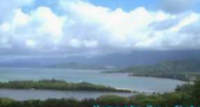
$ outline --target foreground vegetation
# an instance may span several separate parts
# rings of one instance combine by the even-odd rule
[[[147,107],[147,105],[153,105],[148,107],[199,107],[200,105],[200,81],[198,80],[192,85],[188,84],[181,86],[177,87],[176,91],[171,93],[159,94],[148,95],[142,94],[137,95],[129,98],[117,96],[112,95],[102,96],[96,99],[88,99],[80,101],[78,101],[74,99],[51,99],[44,101],[37,100],[21,101],[16,101],[9,99],[0,99],[0,107]],[[183,105],[181,106],[174,106],[176,105]],[[105,106],[108,105],[110,106]]]
[[[57,90],[62,90],[64,91],[69,90],[74,91],[72,90],[76,91],[78,90],[87,91],[104,91],[121,92],[131,92],[128,90],[124,90],[116,89],[114,88],[101,85],[97,85],[84,82],[78,83],[69,83],[64,81],[56,80],[41,80],[39,81],[17,81],[3,82],[5,83],[1,82],[0,83],[0,88],[17,89],[40,89]]]
[[[168,61],[162,62],[158,64],[152,65],[140,66],[128,67],[130,68],[114,71],[109,71],[110,73],[117,72],[121,72],[130,73],[131,76],[140,76],[151,77],[166,78],[175,79],[185,81],[192,81],[199,77],[200,77],[200,61],[196,60],[182,60],[180,61]]]

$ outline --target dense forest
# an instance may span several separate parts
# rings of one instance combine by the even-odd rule
[[[78,83],[69,83],[64,81],[58,80],[54,80],[54,79],[52,80],[48,80],[32,81],[16,81],[4,82],[0,82],[0,88],[18,89],[40,89],[57,90],[62,90],[64,91],[69,90],[74,91],[72,90],[76,91],[78,90],[87,91],[104,91],[121,92],[132,92],[128,90],[123,90],[117,89],[110,87],[101,85],[97,85],[89,83],[84,82]]]
[[[1,98],[0,101],[0,107],[109,107],[119,107],[123,106],[128,107],[145,107],[148,105],[152,105],[154,107],[199,107],[200,105],[200,80],[196,80],[193,84],[186,84],[182,86],[177,87],[176,91],[175,92],[160,94],[156,94],[156,93],[151,95],[139,94],[135,96],[129,97],[129,98],[117,96],[112,95],[102,96],[96,99],[87,99],[80,101],[78,101],[74,99],[51,99],[44,101],[37,100],[21,101],[15,101],[11,99]]]
[[[176,79],[185,81],[194,80],[199,77],[200,77],[200,61],[198,60],[180,60],[176,61],[166,61],[156,64],[151,65],[135,66],[124,69],[113,71],[107,71],[112,73],[115,72],[123,72],[130,73],[130,75],[135,76],[155,77],[166,78]]]

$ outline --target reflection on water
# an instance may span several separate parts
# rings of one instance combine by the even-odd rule
[[[117,88],[125,88],[141,92],[164,92],[173,91],[177,85],[180,85],[184,83],[182,82],[177,80],[163,79],[154,78],[138,77],[131,77],[126,74],[120,74],[122,73],[116,74],[109,74],[101,73],[102,70],[84,70],[64,69],[60,69],[40,68],[0,68],[0,81],[20,80],[33,80],[50,79],[54,78],[55,79],[61,80],[65,80],[69,82],[88,82],[96,84],[106,85],[111,86]]]

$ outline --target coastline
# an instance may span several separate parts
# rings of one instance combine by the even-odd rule
[[[0,82],[0,89],[22,89],[43,90],[50,90],[67,91],[91,91],[108,92],[117,92],[132,93],[132,91],[127,89],[114,88],[109,86],[99,85],[89,83],[85,82],[75,83],[68,82],[57,80],[41,80],[37,81],[27,80],[25,81],[14,81],[4,82]]]

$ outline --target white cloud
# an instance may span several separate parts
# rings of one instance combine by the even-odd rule
[[[81,43],[80,40],[76,39],[71,39],[70,41],[70,45],[75,48],[80,48],[81,47]]]
[[[177,25],[171,28],[171,32],[172,31],[176,32],[180,30],[185,26],[189,25],[195,22],[199,23],[196,21],[199,21],[200,15],[195,13],[191,13],[191,14],[182,19]]]
[[[10,29],[10,24],[8,23],[3,23],[0,27],[0,28],[2,31],[3,32],[8,32]]]
[[[63,26],[64,22],[65,21],[63,17],[59,17],[52,12],[50,8],[46,7],[39,7],[37,10],[32,13],[32,17],[34,22],[35,20],[37,24],[37,21],[40,25],[38,29],[38,31],[42,33],[46,33],[48,35],[57,36],[61,36],[63,32],[62,31]]]
[[[180,32],[184,27],[192,25],[192,24],[200,22],[199,13],[192,12],[188,13],[174,15],[166,13],[162,11],[148,11],[143,7],[139,7],[129,12],[126,12],[121,9],[111,10],[108,8],[98,6],[85,2],[80,1],[76,2],[68,3],[64,8],[67,12],[71,13],[76,22],[79,22],[74,24],[83,24],[86,26],[90,25],[91,26],[97,26],[92,30],[97,32],[95,34],[90,36],[89,39],[97,39],[102,46],[101,42],[108,45],[108,47],[118,48],[141,49],[141,48],[146,49],[182,49],[186,48],[186,49],[190,48],[194,49],[195,44],[197,48],[199,44],[196,40],[190,39],[194,36],[200,41],[200,37],[197,37],[194,35],[189,35],[185,33]],[[163,26],[165,21],[169,21],[171,23],[170,26],[166,27],[161,30],[154,29],[152,25],[153,23],[157,23]],[[99,38],[99,31],[106,32]],[[188,45],[188,43],[186,47],[186,42],[190,42],[194,41],[193,45]],[[82,27],[77,27],[77,29],[82,29]],[[84,30],[86,32],[90,30]]]
[[[98,44],[99,43],[95,40],[80,40],[73,38],[75,39],[71,39],[69,43],[71,47],[72,46],[74,48],[97,48]]]
[[[14,13],[13,22],[12,22],[14,26],[12,27],[17,27],[24,26],[28,24],[30,20],[30,16],[24,13],[23,13],[21,9],[16,9]]]
[[[83,43],[86,48],[96,48],[98,46],[98,42],[94,40],[84,40]]]
[[[20,9],[16,9],[13,14],[14,14],[12,19],[10,20],[8,20],[0,25],[0,31],[4,37],[4,38],[11,39],[12,39],[12,41],[11,45],[20,45],[20,46],[22,49],[24,45],[26,46],[30,46],[31,48],[36,45],[39,46],[36,48],[42,48],[52,46],[52,45],[57,43],[62,35],[63,35],[63,29],[65,18],[64,18],[53,13],[51,9],[47,7],[38,7],[37,9],[29,13],[25,13]],[[38,41],[36,42],[33,41]]]
[[[0,23],[0,35],[4,35],[0,37],[0,44],[4,44],[4,47],[13,47],[43,51],[66,51],[75,52],[72,50],[78,50],[81,52],[88,52],[92,53],[91,51],[99,52],[108,51],[118,51],[122,49],[126,49],[130,50],[137,49],[154,49],[158,50],[175,49],[194,49],[200,47],[200,37],[199,33],[193,33],[198,31],[199,25],[196,25],[196,23],[200,23],[200,14],[195,12],[190,12],[179,14],[170,14],[163,11],[150,11],[143,7],[139,7],[128,12],[120,8],[113,10],[107,7],[99,6],[94,5],[88,2],[80,0],[68,1],[70,0],[61,0],[59,5],[63,11],[62,14],[58,14],[49,7],[40,6],[34,9],[27,13],[23,12],[23,9],[19,8],[14,9],[12,17]]]
[[[1,0],[0,3],[0,25],[1,23],[1,22],[6,20],[12,18],[14,12],[17,8],[21,8],[25,6],[30,6],[35,3],[33,2],[36,0]]]
[[[26,46],[28,46],[30,48],[35,48],[36,44],[37,43],[33,40],[26,40]]]
[[[166,19],[172,17],[172,16],[161,11],[157,12],[150,12],[143,7],[139,7],[129,12],[126,12],[121,9],[111,10],[109,8],[101,7],[90,4],[86,2],[78,1],[79,2],[74,2],[68,3],[65,5],[61,4],[66,11],[66,12],[71,14],[73,20],[77,26],[75,29],[83,29],[85,30],[81,31],[79,35],[86,38],[92,39],[96,39],[102,45],[108,45],[108,47],[121,48],[132,48],[130,49],[140,46],[137,44],[152,38],[149,38],[149,34],[151,33],[151,28],[149,25],[155,21],[161,21]],[[84,29],[85,25],[86,26],[95,26],[95,27],[87,29]],[[83,32],[87,32],[87,34],[83,33],[84,34],[80,34]],[[90,32],[95,32],[91,34],[90,36]],[[78,25],[84,25],[79,27]],[[100,34],[99,35],[100,32],[105,32]],[[89,37],[86,36],[88,33]],[[72,29],[70,28],[68,27],[68,29]],[[92,31],[89,30],[92,29]]]

